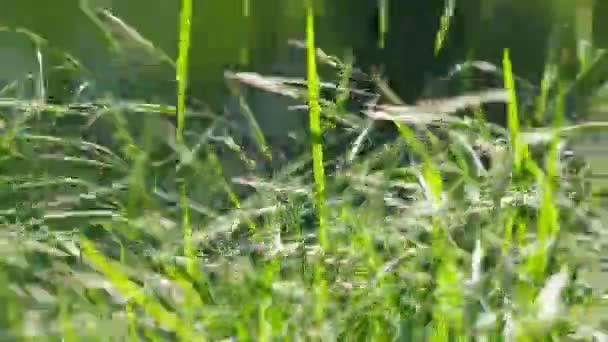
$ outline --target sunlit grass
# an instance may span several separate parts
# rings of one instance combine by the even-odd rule
[[[379,11],[378,15],[379,19],[378,24],[379,25],[378,29],[379,35],[378,40],[378,44],[380,49],[384,49],[385,45],[385,38],[389,27],[388,20],[388,0],[378,0],[378,11]]]
[[[258,74],[248,86],[263,85],[277,96],[286,96],[307,103],[310,137],[304,155],[290,156],[289,165],[265,175],[247,167],[244,175],[229,179],[224,158],[246,162],[248,150],[236,144],[230,125],[217,114],[185,107],[191,2],[184,0],[180,22],[180,47],[176,71],[178,103],[176,107],[108,100],[104,103],[52,105],[11,98],[0,98],[1,109],[19,112],[41,111],[42,117],[27,116],[18,125],[35,127],[25,135],[16,129],[3,134],[15,152],[0,157],[0,219],[5,228],[0,231],[0,298],[5,308],[0,316],[1,332],[20,339],[26,326],[33,336],[78,340],[117,331],[124,340],[292,340],[524,340],[563,339],[573,332],[582,332],[588,318],[578,314],[601,302],[602,293],[588,292],[580,281],[571,281],[579,267],[601,265],[603,239],[601,211],[580,188],[588,179],[575,171],[557,147],[572,136],[607,126],[602,122],[535,129],[524,125],[523,115],[545,113],[548,101],[557,101],[556,111],[562,110],[559,96],[550,95],[548,80],[533,113],[521,113],[508,49],[503,58],[504,86],[509,93],[506,128],[471,117],[456,121],[394,120],[395,138],[351,156],[353,145],[375,127],[372,117],[361,118],[347,111],[352,63],[324,54],[316,45],[313,0],[306,2],[305,52],[307,59],[306,92],[293,91],[292,84]],[[141,142],[128,120],[141,115],[164,117],[178,112],[176,144],[167,149],[177,163],[159,163],[153,158],[161,149],[152,141]],[[92,117],[111,121],[112,146],[90,142],[68,130],[56,130],[67,117],[85,125]],[[240,105],[257,148],[266,154],[272,146],[255,120],[255,112],[241,99]],[[321,98],[319,64],[330,64],[337,73],[334,100]],[[335,169],[326,155],[349,159],[348,165]],[[225,128],[228,134],[200,128],[196,122]],[[238,197],[237,184],[248,186],[247,198]],[[335,123],[324,131],[324,119]],[[404,104],[395,96],[387,96],[397,104]]]
[[[315,203],[318,211],[319,229],[319,239],[322,246],[327,248],[327,241],[324,212],[325,208],[325,175],[323,163],[323,150],[321,120],[321,109],[319,103],[319,82],[317,73],[314,22],[314,9],[313,2],[309,0],[307,4],[306,29],[307,63],[308,102],[310,110],[309,116],[312,141],[313,170],[316,187],[315,194]]]
[[[445,0],[444,11],[441,17],[440,22],[440,26],[438,30],[436,35],[434,51],[436,56],[440,51],[444,44],[448,34],[451,21],[455,11],[456,4],[456,0]]]
[[[190,0],[183,0],[180,18],[179,33],[179,53],[177,65],[176,76],[178,87],[177,116],[178,116],[176,137],[177,143],[182,143],[184,126],[185,106],[187,84],[188,66],[188,59],[191,39],[192,1]]]

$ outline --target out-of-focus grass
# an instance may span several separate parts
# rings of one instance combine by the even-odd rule
[[[184,107],[186,57],[178,58],[179,99],[176,107],[113,100],[52,106],[18,98],[0,99],[1,109],[23,120],[6,120],[2,138],[7,149],[0,159],[0,298],[4,304],[0,312],[0,334],[10,341],[28,336],[76,340],[269,340],[282,339],[341,340],[544,340],[605,338],[605,296],[587,271],[601,272],[606,235],[603,225],[604,210],[593,201],[581,158],[568,156],[563,146],[574,132],[589,130],[594,125],[558,126],[534,130],[518,122],[522,114],[507,51],[504,57],[504,83],[509,95],[507,128],[476,119],[428,121],[423,116],[395,119],[396,137],[352,154],[361,136],[374,140],[372,120],[346,111],[343,76],[352,72],[352,66],[322,52],[315,46],[312,5],[309,1],[306,31],[307,79],[299,82],[249,74],[240,78],[240,86],[254,86],[306,102],[310,125],[309,149],[272,174],[254,172],[231,179],[224,174],[223,159],[247,160],[249,151],[234,142],[240,130],[208,110]],[[141,128],[128,123],[140,115],[159,118],[178,112],[181,141],[141,139]],[[95,118],[111,127],[111,143],[88,141],[80,133]],[[325,62],[337,69],[336,84],[321,81],[316,64]],[[560,98],[543,91],[537,104],[544,109]],[[249,122],[261,146],[267,144],[255,122]],[[320,88],[336,90],[335,102],[320,95]],[[247,198],[239,197],[235,189],[246,187]],[[450,113],[435,113],[441,118],[455,118]],[[42,115],[25,115],[34,110]]]

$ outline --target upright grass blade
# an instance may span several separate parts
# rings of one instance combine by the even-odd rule
[[[503,59],[504,81],[504,86],[508,93],[508,128],[510,132],[512,144],[514,151],[514,161],[515,171],[518,172],[521,170],[521,165],[527,154],[526,151],[526,146],[518,140],[520,128],[516,94],[511,61],[510,59],[509,48],[504,49]]]
[[[527,166],[536,174],[537,182],[542,188],[542,195],[538,210],[536,239],[540,246],[538,250],[532,254],[528,262],[528,269],[534,280],[539,281],[545,278],[545,272],[547,264],[549,260],[548,249],[548,242],[555,237],[559,230],[559,212],[554,201],[554,188],[552,184],[556,172],[554,164],[557,164],[557,145],[558,139],[556,138],[552,143],[549,149],[548,162],[554,165],[548,165],[548,171],[546,175],[532,160],[528,160],[529,163],[534,165]]]
[[[434,51],[435,55],[439,53],[444,43],[448,33],[451,20],[454,14],[456,3],[455,5],[456,0],[445,0],[444,11],[441,17],[440,22],[440,27],[436,35]]]
[[[192,8],[192,0],[182,0],[182,5],[180,19],[179,42],[179,51],[176,72],[176,80],[178,85],[177,98],[178,96],[177,107],[176,143],[181,146],[183,139],[183,134],[186,108],[185,105],[185,100],[187,85],[188,59],[190,43]],[[187,269],[190,274],[194,274],[194,254],[192,246],[192,229],[190,223],[190,216],[188,210],[186,189],[188,184],[182,184],[181,189],[181,197],[183,208],[183,227],[184,249],[185,254],[189,261]]]
[[[192,226],[190,222],[190,215],[188,203],[187,190],[187,185],[183,183],[181,185],[181,192],[180,196],[182,203],[182,224],[183,234],[184,250],[184,254],[188,260],[188,264],[187,269],[189,274],[193,275],[195,271],[195,266],[194,259],[196,256],[195,251],[193,247],[192,240]]]
[[[379,14],[378,12],[379,18],[378,28],[379,30],[379,49],[383,49],[385,45],[385,37],[388,30],[388,0],[378,0]]]
[[[176,140],[178,144],[182,142],[182,133],[184,128],[185,108],[185,96],[187,85],[188,59],[190,44],[192,8],[192,0],[182,0],[182,8],[180,18],[179,47],[179,51],[176,74],[176,78],[178,85],[178,100],[177,104],[178,116],[176,134]]]
[[[593,43],[592,39],[593,33],[593,14],[594,0],[584,0],[582,1],[577,1],[575,5],[575,17],[577,49],[577,56],[582,69],[586,68],[592,56],[593,48]]]
[[[307,41],[307,70],[308,96],[310,120],[310,127],[312,139],[313,170],[316,187],[315,196],[315,203],[318,211],[319,219],[319,241],[324,248],[327,244],[325,228],[324,213],[325,180],[324,178],[322,137],[321,122],[320,116],[321,108],[319,102],[319,82],[317,74],[314,33],[314,12],[312,0],[307,0],[307,7],[306,29]]]
[[[328,244],[325,223],[325,182],[323,160],[323,151],[321,121],[320,117],[321,109],[319,102],[319,82],[316,65],[316,52],[314,36],[314,13],[313,0],[307,0],[306,5],[306,19],[307,73],[308,96],[313,163],[313,174],[316,187],[315,196],[315,206],[317,210],[318,220],[318,236],[320,245],[323,250],[327,250]],[[315,308],[314,310],[315,322],[320,325],[324,325],[325,309],[328,293],[328,287],[323,264],[320,261],[316,266],[314,272],[315,284]]]

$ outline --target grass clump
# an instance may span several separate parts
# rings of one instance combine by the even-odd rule
[[[307,80],[285,79],[250,73],[226,73],[239,86],[254,87],[305,102],[310,126],[306,149],[281,168],[267,173],[251,169],[238,177],[227,176],[226,160],[233,159],[246,166],[257,157],[236,142],[240,130],[206,108],[192,109],[184,107],[187,38],[177,64],[180,93],[176,107],[115,100],[49,105],[20,98],[5,98],[0,105],[21,120],[8,120],[2,136],[6,152],[1,159],[0,295],[4,304],[0,319],[3,339],[32,337],[113,340],[355,340],[543,340],[603,338],[603,295],[590,274],[600,274],[605,235],[602,220],[605,211],[594,203],[581,159],[567,154],[568,133],[583,127],[557,127],[551,130],[529,129],[517,124],[521,115],[507,51],[503,62],[506,93],[489,99],[478,94],[449,99],[434,105],[373,104],[374,92],[349,87],[345,80],[357,70],[315,47],[312,14],[309,8],[306,44],[308,63]],[[161,122],[178,113],[177,140],[145,138],[155,127],[144,127],[143,133],[128,124],[144,115]],[[455,115],[497,100],[508,104],[507,128],[470,116]],[[82,137],[81,130],[94,120],[111,127],[110,144]],[[325,63],[338,70],[337,82],[322,82],[315,64]],[[366,96],[361,115],[350,107],[344,93]],[[261,146],[267,145],[259,127],[251,123]],[[334,101],[323,97],[324,90],[337,94]]]

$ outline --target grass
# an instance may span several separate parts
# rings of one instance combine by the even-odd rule
[[[181,143],[183,138],[182,134],[184,127],[185,105],[187,84],[188,62],[188,54],[190,46],[190,32],[192,13],[192,4],[191,0],[182,0],[182,10],[180,20],[180,25],[179,54],[177,66],[176,78],[178,85],[178,102],[177,109],[178,121],[176,135],[177,143]]]
[[[226,177],[228,158],[245,163],[260,156],[235,142],[251,130],[264,151],[267,141],[254,121],[243,132],[209,110],[184,107],[191,3],[184,0],[180,31],[181,43],[177,65],[178,101],[176,107],[112,100],[84,104],[46,105],[7,95],[0,103],[2,110],[24,120],[6,120],[0,180],[0,283],[0,335],[7,340],[45,339],[86,340],[366,340],[592,340],[605,338],[606,317],[604,288],[593,276],[601,273],[606,235],[602,220],[605,210],[595,203],[581,158],[568,156],[561,143],[567,142],[572,133],[605,126],[600,123],[537,129],[519,123],[522,113],[507,49],[502,68],[507,93],[508,123],[504,128],[471,116],[457,121],[451,113],[435,113],[446,120],[431,121],[416,117],[395,119],[396,137],[376,143],[373,107],[365,118],[348,111],[343,77],[353,66],[315,47],[312,2],[308,2],[306,28],[307,78],[299,82],[254,74],[230,74],[239,86],[256,87],[306,102],[311,132],[300,155],[292,156],[288,164],[269,173],[252,169],[239,177]],[[166,117],[178,113],[176,141],[145,138],[146,132],[128,125],[131,120]],[[110,128],[113,138],[108,145],[83,138],[81,131],[93,118]],[[548,91],[545,83],[537,105],[545,109],[562,100]],[[331,87],[322,78],[335,77],[336,101],[325,99],[320,92]],[[320,75],[316,63],[327,63],[337,75]]]

